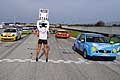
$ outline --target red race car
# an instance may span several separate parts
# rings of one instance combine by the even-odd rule
[[[58,38],[69,38],[70,36],[70,34],[66,31],[58,31],[55,33],[55,37]]]

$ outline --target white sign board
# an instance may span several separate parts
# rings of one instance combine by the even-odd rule
[[[39,9],[39,20],[48,20],[48,18],[49,10],[47,9]]]

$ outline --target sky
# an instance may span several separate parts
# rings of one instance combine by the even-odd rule
[[[84,24],[91,23],[95,23],[100,20],[104,21],[105,22],[109,22],[120,21],[120,0],[0,0],[0,22],[25,22],[29,23],[34,22],[34,23],[38,21],[37,20],[39,13],[39,8],[48,8],[49,10],[49,19],[50,23],[71,23],[69,24],[76,23],[80,23]]]

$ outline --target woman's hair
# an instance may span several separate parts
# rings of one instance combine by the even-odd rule
[[[46,24],[44,23],[40,24],[43,26],[41,27],[46,27]]]

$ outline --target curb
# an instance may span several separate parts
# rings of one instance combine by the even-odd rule
[[[74,40],[77,38],[71,37],[70,38]]]

